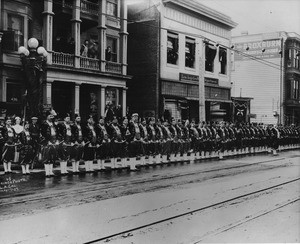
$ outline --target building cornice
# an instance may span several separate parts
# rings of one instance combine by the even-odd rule
[[[201,15],[205,16],[210,19],[214,20],[231,28],[235,28],[238,24],[235,22],[228,16],[215,10],[208,7],[197,2],[193,0],[162,0],[164,4],[173,4],[187,9]]]

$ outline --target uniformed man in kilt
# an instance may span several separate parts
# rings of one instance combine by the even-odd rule
[[[118,124],[118,118],[115,116],[113,116],[113,118],[112,122],[110,126],[110,135],[112,146],[112,156],[115,158],[125,158],[126,156],[125,150],[126,148],[126,141],[122,134],[121,130]]]
[[[24,129],[20,134],[20,140],[21,144],[20,151],[20,164],[22,169],[22,173],[25,175],[26,174],[30,174],[29,168],[32,163],[35,156],[35,152],[33,147],[34,143],[31,135],[29,129],[29,122],[25,120]]]
[[[94,125],[95,122],[94,121],[93,116],[90,116],[87,121],[87,125],[84,127],[83,134],[85,144],[84,149],[84,157],[83,157],[85,165],[85,169],[87,173],[90,173],[94,171],[93,166],[93,162],[96,158],[96,148],[100,147],[99,146],[97,143],[97,136]]]
[[[130,157],[144,156],[144,150],[142,141],[140,128],[138,122],[138,115],[139,114],[135,113],[132,115],[132,119],[129,123],[129,129],[130,135],[129,142],[129,146],[128,148]]]
[[[83,154],[85,143],[83,139],[83,133],[81,123],[81,119],[80,115],[76,114],[74,119],[75,119],[74,123],[71,128],[72,128],[72,133],[74,142],[74,146],[73,147],[75,152],[74,161],[72,161],[72,168],[73,174],[75,174],[79,173],[79,166],[81,161],[83,161]]]
[[[96,157],[98,162],[98,160],[102,161],[108,159],[112,156],[112,147],[111,140],[109,136],[108,129],[110,127],[106,126],[104,117],[100,117],[99,122],[95,127],[95,129],[97,137],[97,143],[98,147],[96,149]],[[110,118],[113,119],[113,116]]]
[[[75,152],[74,143],[74,138],[72,132],[70,117],[70,114],[66,113],[63,118],[64,122],[59,124],[58,127],[59,137],[61,142],[60,146],[61,162],[60,160],[61,175],[63,175],[64,176],[68,174],[67,167],[68,162],[75,162],[76,150]]]
[[[49,111],[47,111],[46,116],[47,116],[46,120],[42,123],[41,128],[41,141],[42,147],[41,151],[42,155],[42,160],[44,164],[46,177],[49,177],[54,176],[53,170],[53,166],[58,158],[58,150],[59,144],[57,127],[54,122],[54,114]]]

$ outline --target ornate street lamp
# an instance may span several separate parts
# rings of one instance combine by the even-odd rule
[[[24,116],[25,118],[25,113],[29,117],[36,116],[40,117],[42,112],[43,98],[43,78],[45,73],[47,60],[47,56],[48,54],[44,47],[40,46],[36,38],[30,38],[28,41],[28,49],[21,45],[18,49],[18,54],[19,52],[24,74],[25,72],[25,83],[24,81],[25,89],[25,95]],[[26,106],[29,109],[26,112]]]

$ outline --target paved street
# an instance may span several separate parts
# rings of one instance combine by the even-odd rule
[[[300,172],[300,152],[296,151],[281,152],[279,156],[261,155],[231,158],[222,161],[214,160],[201,161],[191,164],[179,164],[146,169],[142,168],[139,172],[102,172],[97,174],[62,177],[44,179],[40,172],[27,177],[14,174],[9,180],[6,175],[1,176],[1,186],[9,181],[15,190],[0,194],[0,235],[3,243],[78,243],[93,242],[98,243],[110,241],[110,243],[187,243],[210,242],[299,242],[300,238],[299,228]]]

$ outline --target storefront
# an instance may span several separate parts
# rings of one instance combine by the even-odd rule
[[[205,83],[205,102],[206,120],[209,121],[230,121],[231,119],[231,104],[232,102],[230,98],[230,88],[226,87],[220,87],[219,84],[219,80],[217,79],[205,77],[204,79]]]

